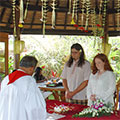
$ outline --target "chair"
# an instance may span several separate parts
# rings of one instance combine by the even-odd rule
[[[120,98],[119,97],[120,85],[120,78],[116,85],[116,94],[115,103],[115,107],[114,105],[115,109],[116,111],[118,107],[118,103]]]

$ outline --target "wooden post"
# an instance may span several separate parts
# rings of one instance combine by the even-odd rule
[[[20,28],[18,27],[19,23],[20,14],[20,10],[18,6],[16,5],[15,13],[15,17],[16,29],[16,36],[13,37],[15,37],[15,41],[18,40],[20,40]],[[20,54],[16,54],[14,55],[15,59],[15,69],[18,69],[19,67],[20,58]],[[17,7],[18,7],[18,8],[17,9]]]
[[[108,18],[108,14],[106,13],[105,21],[104,32],[104,38],[102,44],[103,42],[103,51],[105,54],[107,47],[106,49],[106,44],[108,44],[108,22],[109,24]]]
[[[4,65],[5,69],[5,76],[9,74],[8,67],[8,33],[4,33],[0,32],[0,42],[6,43],[5,44],[5,51],[3,52],[5,52],[3,56],[1,57],[4,57],[5,61],[5,62],[1,64]],[[1,66],[0,65],[0,67],[1,67]]]

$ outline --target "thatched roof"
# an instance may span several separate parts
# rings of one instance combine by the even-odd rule
[[[96,31],[100,24],[101,28],[106,27],[107,27],[108,32],[109,36],[113,36],[120,35],[120,0],[76,0],[78,1],[77,6],[75,10],[76,11],[74,19],[76,26],[72,24],[71,25],[72,18],[73,4],[74,0],[56,0],[55,20],[55,29],[52,29],[52,10],[53,10],[51,6],[53,0],[48,0],[47,5],[47,20],[45,28],[45,34],[56,35],[93,35],[94,31]],[[21,27],[21,34],[43,34],[43,23],[40,19],[42,18],[42,4],[41,0],[23,0],[24,2],[24,12],[26,7],[27,1],[29,1],[27,15],[25,19],[24,20],[24,25],[22,29]],[[13,34],[13,17],[12,4],[12,0],[0,0],[0,32],[6,32],[12,34]],[[104,18],[104,14],[105,6],[104,1],[108,1],[106,8],[106,16],[108,17],[105,26],[103,26]],[[20,6],[19,5],[19,1],[21,0],[16,0],[16,5]],[[88,24],[86,24],[87,18],[87,14],[88,16]],[[71,11],[70,8],[70,1],[72,1],[71,6]],[[85,1],[84,5],[81,1]],[[68,14],[69,10],[72,13]],[[85,28],[87,31],[81,29]],[[19,7],[16,8],[19,9]]]

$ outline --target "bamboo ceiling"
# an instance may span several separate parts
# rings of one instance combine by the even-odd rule
[[[102,34],[102,30],[107,31],[109,36],[120,36],[120,0],[46,0],[47,5],[44,9],[47,11],[46,14],[45,19],[42,15],[42,8],[43,4],[42,0],[23,0],[24,4],[23,10],[24,14],[22,15],[25,15],[25,11],[27,10],[26,19],[25,17],[23,25],[20,29],[20,33],[23,34],[43,34],[43,30],[46,34],[53,35],[97,35]],[[0,32],[6,32],[12,34],[13,34],[14,28],[13,9],[13,5],[12,0],[0,0]],[[18,10],[19,12],[20,6],[20,0],[14,0],[16,5],[16,10]],[[55,1],[55,6],[54,17],[53,15],[53,1]],[[41,19],[45,20],[45,32],[44,29],[44,23]],[[20,15],[16,15],[17,18]],[[78,3],[73,3],[76,1]],[[28,8],[27,6],[28,3]]]

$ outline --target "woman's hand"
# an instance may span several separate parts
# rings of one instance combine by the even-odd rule
[[[97,95],[93,94],[90,96],[90,100],[95,101],[96,101],[96,96]]]
[[[74,93],[70,91],[66,91],[65,96],[67,99],[71,99],[74,95]]]

